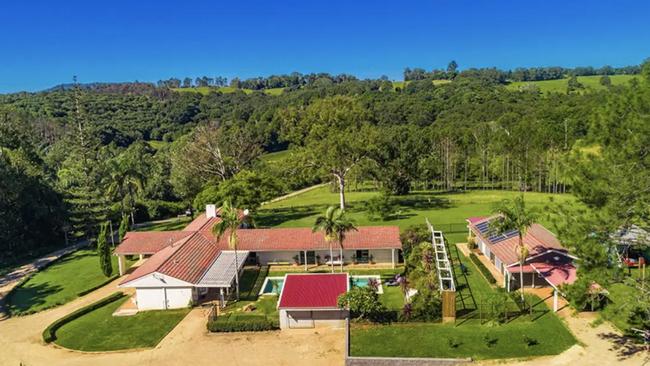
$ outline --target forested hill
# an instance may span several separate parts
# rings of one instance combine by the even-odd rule
[[[115,223],[124,215],[131,215],[135,221],[172,216],[187,209],[234,196],[237,205],[254,208],[273,196],[317,182],[332,181],[345,188],[356,182],[370,182],[394,194],[406,194],[414,187],[433,187],[447,190],[490,187],[558,192],[579,191],[576,181],[585,178],[575,171],[577,154],[588,150],[606,157],[607,146],[623,145],[631,137],[623,131],[603,136],[610,123],[622,124],[626,119],[638,118],[650,102],[647,80],[650,68],[646,63],[643,75],[623,85],[609,85],[590,93],[582,93],[579,85],[570,85],[565,93],[543,94],[534,88],[511,90],[484,74],[456,74],[451,82],[435,84],[429,76],[397,86],[385,79],[371,80],[317,78],[299,87],[286,87],[282,93],[247,92],[237,89],[231,92],[181,93],[167,85],[157,86],[145,83],[99,84],[92,88],[62,87],[47,92],[0,95],[0,260],[15,258],[48,245],[61,245],[64,231],[72,237],[92,236],[100,223],[110,219]],[[265,153],[290,148],[282,161],[262,159]],[[598,192],[577,192],[598,198]],[[635,103],[622,111],[621,103]]]

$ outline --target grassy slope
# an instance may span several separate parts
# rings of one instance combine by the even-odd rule
[[[564,79],[524,82],[514,82],[507,85],[507,88],[513,90],[519,90],[520,87],[530,83],[538,86],[541,92],[553,92],[566,93],[568,81],[568,77]],[[578,77],[578,81],[584,85],[588,89],[594,89],[598,90],[606,88],[599,83],[601,76],[597,75],[593,76],[582,76]],[[638,77],[638,75],[611,75],[610,78],[613,85],[621,85],[625,84],[634,77]]]
[[[393,86],[396,90],[398,88],[403,89],[405,85],[409,83],[409,81],[393,81]],[[451,82],[450,80],[433,80],[433,84],[436,85],[440,85],[445,84]]]
[[[137,228],[135,231],[168,231],[181,230],[187,226],[191,221],[191,217],[182,217],[174,219],[169,221],[157,223],[151,223]]]
[[[500,191],[472,191],[464,193],[415,192],[405,196],[395,198],[400,206],[395,218],[385,221],[372,221],[368,219],[363,206],[363,202],[379,193],[375,192],[352,192],[345,194],[351,218],[359,225],[396,225],[403,229],[414,224],[424,224],[425,217],[444,231],[448,230],[447,225],[454,224],[459,232],[465,224],[465,218],[490,214],[495,203],[505,198],[514,198],[518,192]],[[316,217],[324,211],[328,205],[338,205],[338,193],[329,191],[329,187],[322,187],[285,200],[265,205],[260,211],[256,219],[258,225],[270,227],[276,226],[283,227],[311,227]],[[538,193],[526,193],[526,199],[529,205],[540,208],[556,205],[561,202],[574,202],[574,198],[569,195],[554,195]],[[447,235],[451,242],[463,241],[466,236],[465,229],[460,232]],[[540,221],[544,224],[549,224],[549,219],[543,214]],[[553,196],[553,203],[549,200]]]
[[[467,275],[458,279],[457,308],[462,317],[454,324],[426,323],[415,323],[369,326],[356,326],[352,329],[351,352],[356,356],[455,357],[471,357],[478,359],[524,357],[554,354],[560,353],[575,343],[575,339],[560,320],[540,301],[536,306],[536,312],[532,320],[527,317],[517,318],[506,324],[492,327],[481,324],[477,308],[472,300],[472,295],[478,304],[495,291],[480,274],[478,268],[452,246],[451,250],[458,276],[458,257],[467,269]],[[487,346],[484,340],[486,333],[497,339],[496,344],[491,347]],[[527,347],[524,341],[524,335],[537,340],[537,345]],[[456,347],[451,346],[448,340],[454,340],[461,343]]]
[[[274,164],[278,164],[282,162],[288,158],[290,154],[290,150],[281,150],[283,151],[279,151],[265,154],[261,156],[261,160],[267,162],[265,163]]]
[[[206,95],[213,91],[219,91],[223,93],[230,93],[240,90],[244,91],[244,93],[249,94],[253,93],[253,90],[250,89],[239,89],[227,86],[229,87],[205,87],[183,88],[172,88],[172,90],[180,92],[194,92]],[[265,89],[263,90],[266,94],[271,95],[278,95],[283,93],[284,88],[273,88],[269,89]]]
[[[113,317],[112,313],[125,301],[130,301],[129,298],[123,298],[93,311],[61,327],[56,333],[57,337],[56,343],[64,347],[84,351],[107,351],[140,348],[147,348],[156,346],[188,313],[189,309],[141,312],[133,316],[123,317]]]
[[[11,312],[15,314],[36,312],[48,308],[66,303],[78,297],[78,293],[99,285],[108,280],[101,271],[97,254],[92,250],[81,250],[64,257],[42,271],[37,273],[23,285],[15,289],[11,294],[8,301]],[[113,262],[114,274],[117,274],[117,257],[112,257]]]

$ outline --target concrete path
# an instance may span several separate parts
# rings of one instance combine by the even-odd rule
[[[13,271],[0,278],[0,320],[6,319],[6,315],[4,311],[4,297],[24,278],[32,274],[47,265],[65,255],[75,251],[83,247],[88,245],[88,241],[84,240],[75,244],[55,251],[47,255],[19,267]]]

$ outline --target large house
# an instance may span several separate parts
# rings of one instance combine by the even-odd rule
[[[245,264],[275,264],[308,266],[318,264],[334,264],[370,261],[395,266],[401,259],[401,245],[398,226],[361,227],[348,233],[343,243],[343,258],[340,258],[338,244],[334,243],[333,253],[330,257],[329,244],[324,239],[323,234],[306,228],[238,229],[238,239],[237,262],[234,250],[229,249],[226,234],[219,241],[212,232],[213,226],[220,221],[219,210],[213,205],[208,205],[206,211],[180,231],[152,232],[128,232],[114,253],[118,258],[120,275],[125,273],[125,255],[137,255],[149,257],[121,283],[119,287],[132,287],[136,289],[135,301],[139,310],[180,308],[211,298],[223,299],[232,291],[236,273],[241,271]]]
[[[526,232],[523,238],[523,244],[528,248],[528,256],[523,266],[523,281],[525,287],[536,287],[551,286],[554,290],[554,295],[556,299],[562,285],[573,283],[576,279],[576,268],[573,262],[576,258],[568,253],[568,251],[552,233],[540,224],[533,224]],[[489,217],[472,217],[467,219],[469,235],[474,237],[479,250],[492,264],[497,271],[503,275],[504,279],[503,285],[508,291],[519,286],[519,278],[520,268],[517,254],[518,238],[518,231],[512,231],[495,234],[490,228],[490,224],[497,216]]]

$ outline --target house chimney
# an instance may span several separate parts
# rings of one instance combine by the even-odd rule
[[[216,218],[217,216],[216,211],[217,213],[216,205],[212,204],[208,204],[207,206],[206,204],[206,217],[209,218]]]

